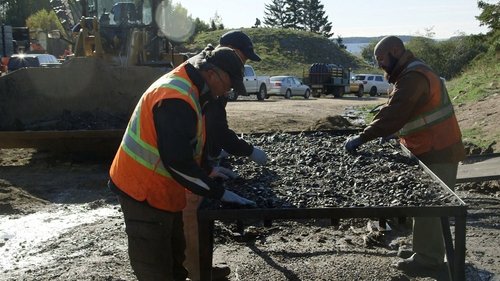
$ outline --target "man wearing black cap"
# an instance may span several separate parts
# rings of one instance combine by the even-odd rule
[[[267,156],[264,151],[250,144],[237,136],[235,132],[228,127],[227,116],[225,108],[227,103],[227,95],[223,95],[211,100],[205,106],[206,116],[207,138],[207,148],[208,158],[212,160],[212,164],[217,165],[216,163],[220,156],[223,149],[228,153],[237,156],[246,156],[258,164],[263,166],[267,161]],[[184,230],[187,242],[186,249],[186,259],[184,264],[188,271],[190,279],[195,281],[199,280],[199,256],[198,237],[197,210],[202,198],[194,194],[187,194],[187,205],[183,212],[184,222]],[[238,30],[225,33],[220,39],[219,45],[216,49],[224,47],[228,47],[233,49],[237,53],[243,64],[249,59],[256,61],[261,61],[259,56],[255,54],[252,41],[246,34]],[[220,279],[230,274],[230,268],[224,265],[218,265],[212,268],[212,280]],[[236,177],[236,174],[226,170],[222,167],[216,167],[222,171],[220,177]],[[239,92],[244,92],[245,88],[238,85],[232,89]],[[213,46],[207,46],[206,50],[214,50]]]
[[[247,156],[253,161],[260,165],[264,165],[267,161],[267,156],[263,150],[253,146],[244,140],[238,137],[228,126],[227,116],[225,108],[227,103],[227,96],[225,95],[216,99],[216,101],[207,103],[207,145],[210,158],[218,158],[223,150],[231,155],[240,156]],[[228,32],[221,36],[218,47],[222,46],[232,48],[239,56],[244,64],[249,59],[253,61],[261,61],[261,58],[255,53],[251,39],[246,34],[238,30]],[[245,93],[245,87],[241,88],[233,88],[234,92]]]
[[[233,30],[235,31],[230,31],[222,35],[219,41],[220,46],[230,47],[237,51],[244,62],[248,59],[255,61],[261,61],[261,58],[255,53],[251,39],[243,32],[238,30]]]
[[[163,76],[151,85],[142,96],[133,113],[119,148],[111,166],[109,186],[117,195],[123,212],[128,240],[128,249],[131,265],[138,280],[186,280],[187,272],[183,266],[185,243],[183,231],[182,211],[186,204],[186,189],[195,194],[242,205],[255,205],[255,203],[227,190],[211,178],[202,167],[205,136],[202,105],[209,99],[223,95],[232,88],[242,86],[243,65],[235,51],[229,48],[220,48],[210,51],[205,51]]]

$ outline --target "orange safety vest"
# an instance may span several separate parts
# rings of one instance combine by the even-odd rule
[[[431,98],[425,105],[415,111],[412,115],[409,120],[399,132],[401,143],[405,145],[413,154],[417,156],[432,150],[441,150],[461,141],[461,134],[451,101],[450,100],[443,80],[434,73],[426,66],[420,62],[414,62],[409,64],[403,72],[417,71],[425,76],[430,84],[430,90]]]
[[[185,190],[183,186],[175,180],[165,168],[159,154],[157,142],[157,133],[155,129],[153,118],[153,107],[163,99],[180,99],[191,105],[197,116],[197,137],[190,142],[196,144],[193,152],[193,156],[197,163],[201,164],[202,154],[206,138],[204,120],[199,102],[199,92],[189,79],[185,69],[184,63],[170,73],[160,78],[143,94],[135,109],[129,122],[120,146],[116,154],[110,169],[110,177],[114,184],[121,190],[138,201],[147,201],[149,205],[162,210],[173,212],[181,211],[186,206]]]

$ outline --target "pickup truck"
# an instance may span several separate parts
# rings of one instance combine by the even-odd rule
[[[267,91],[270,87],[270,76],[257,76],[252,66],[248,65],[244,65],[244,75],[243,80],[246,91],[246,93],[238,93],[234,91],[230,91],[228,98],[231,102],[235,100],[241,95],[248,96],[252,94],[256,94],[258,100],[263,100],[269,98]]]

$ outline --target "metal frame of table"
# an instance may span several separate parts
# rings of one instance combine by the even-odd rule
[[[441,218],[442,227],[449,273],[452,281],[465,281],[466,224],[467,208],[466,204],[421,161],[415,158],[423,170],[429,175],[448,193],[456,199],[456,205],[434,206],[399,206],[377,207],[354,207],[332,208],[298,208],[276,209],[198,209],[198,225],[200,260],[200,281],[211,281],[211,275],[214,243],[213,232],[215,220],[235,220],[239,221],[259,219],[264,221],[275,220],[316,219],[324,218],[335,220],[345,218],[381,218],[404,217],[437,217]],[[453,241],[449,220],[450,216],[454,218],[455,226],[455,236]],[[401,145],[403,152],[409,156],[414,157],[408,149]]]
[[[198,221],[200,256],[200,276],[202,281],[211,280],[211,275],[214,241],[213,236],[214,220],[243,220],[247,219],[252,220],[258,219],[263,220],[282,220],[305,219],[327,218],[331,219],[350,218],[379,218],[402,217],[440,217],[441,219],[448,263],[448,269],[451,274],[452,280],[459,281],[465,280],[465,255],[466,233],[466,222],[467,208],[465,204],[457,206],[402,207],[362,207],[340,208],[320,208],[298,209],[234,209],[198,210]],[[455,227],[454,244],[451,233],[449,221],[449,217],[454,217]]]

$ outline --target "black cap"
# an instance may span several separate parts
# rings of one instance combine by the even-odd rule
[[[230,31],[226,33],[221,36],[219,44],[222,46],[230,46],[241,51],[249,59],[253,61],[261,61],[261,59],[254,51],[252,40],[244,33],[238,30],[233,30],[235,31]]]
[[[234,50],[230,48],[226,47],[218,47],[213,50],[205,50],[205,57],[206,61],[216,66],[228,74],[230,78],[232,88],[237,92],[246,91],[243,82],[243,78],[244,66],[240,58]]]

